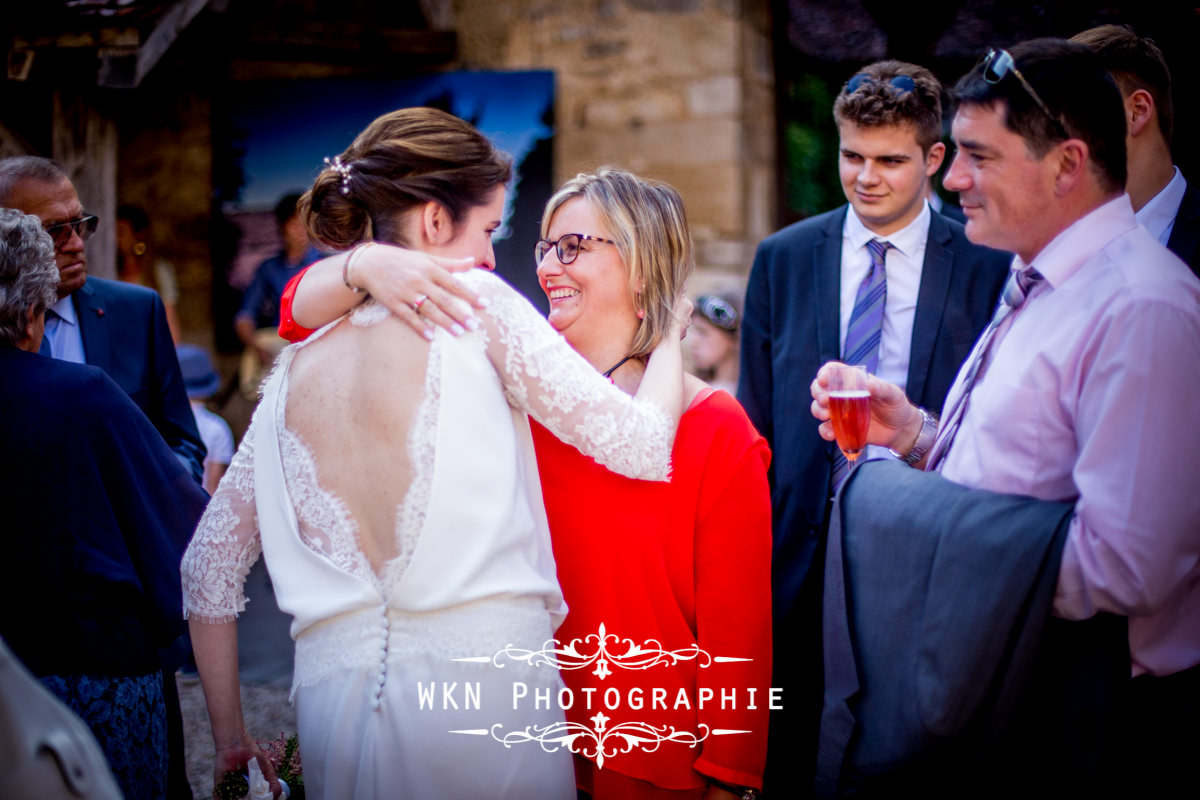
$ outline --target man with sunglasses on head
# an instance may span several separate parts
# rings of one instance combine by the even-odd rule
[[[892,60],[871,64],[847,81],[832,107],[839,134],[838,168],[848,205],[784,228],[759,244],[746,293],[738,398],[772,450],[773,590],[777,652],[791,652],[799,642],[806,656],[778,660],[774,686],[785,687],[784,711],[773,713],[766,790],[784,796],[810,793],[821,687],[820,634],[821,560],[830,496],[845,473],[845,463],[836,446],[821,439],[805,413],[809,383],[823,362],[839,359],[862,365],[902,387],[914,401],[938,411],[959,367],[988,319],[1006,275],[1007,256],[968,243],[962,226],[931,210],[927,201],[928,182],[943,162],[941,85],[928,69]]]
[[[905,398],[897,387],[879,379],[871,381],[871,440],[962,486],[1074,504],[1057,573],[1052,613],[1068,620],[1085,620],[1102,611],[1128,618],[1129,659],[1116,667],[1133,681],[1118,688],[1128,692],[1126,741],[1105,751],[1105,707],[1089,707],[1079,741],[1054,741],[1048,763],[1064,764],[1089,751],[1105,755],[1079,772],[1107,791],[1135,788],[1135,796],[1174,797],[1195,791],[1194,757],[1200,748],[1200,499],[1194,462],[1200,445],[1200,280],[1136,220],[1126,186],[1125,122],[1120,94],[1100,58],[1083,44],[1043,38],[992,52],[957,84],[954,94],[959,104],[951,131],[958,151],[944,184],[960,194],[970,240],[1016,252],[1001,307],[950,391],[940,422]],[[812,385],[814,416],[828,421],[827,368]],[[1130,788],[1100,784],[1102,770],[1133,773]],[[1095,687],[1076,684],[1067,690],[1080,704]],[[820,435],[833,440],[831,426],[823,421]]]
[[[38,217],[53,239],[60,278],[57,303],[46,311],[45,338],[41,353],[58,359],[100,367],[124,390],[153,423],[170,448],[200,483],[205,450],[191,413],[161,300],[154,291],[117,282],[88,277],[84,243],[97,229],[98,219],[84,211],[71,180],[56,162],[36,156],[16,156],[0,160],[0,207],[14,208]]]

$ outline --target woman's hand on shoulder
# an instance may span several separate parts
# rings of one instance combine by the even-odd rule
[[[486,307],[487,301],[455,278],[454,273],[467,271],[476,267],[472,258],[456,259],[436,256],[387,244],[377,243],[365,248],[353,265],[352,283],[368,292],[395,315],[427,338],[432,337],[432,327],[436,325],[456,335],[475,329],[480,325],[473,309]]]

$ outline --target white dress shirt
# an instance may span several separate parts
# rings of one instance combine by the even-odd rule
[[[1135,214],[1137,222],[1147,229],[1162,245],[1167,246],[1173,230],[1173,226],[1187,188],[1187,184],[1179,169],[1175,166],[1173,178],[1168,184]]]
[[[1127,194],[1096,208],[1062,232],[1034,258],[1032,264],[1045,278],[998,330],[956,436],[942,466],[942,475],[963,485],[1076,504],[1062,558],[1054,611],[1063,618],[1082,619],[1104,610],[1128,616],[1133,674],[1167,675],[1200,663],[1200,495],[1195,476],[1195,455],[1200,446],[1200,283],[1185,265],[1137,224]],[[945,404],[952,408],[962,391],[962,371]],[[1014,270],[1027,266],[1016,257]]]

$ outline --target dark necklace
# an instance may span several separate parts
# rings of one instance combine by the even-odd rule
[[[604,377],[611,378],[611,374],[617,369],[621,366],[633,356],[631,355],[627,355],[619,361],[613,366],[603,373]]]

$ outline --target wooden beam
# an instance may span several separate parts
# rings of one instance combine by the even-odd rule
[[[127,47],[102,48],[99,53],[101,62],[97,81],[100,86],[115,88],[133,88],[139,85],[148,73],[154,67],[180,34],[210,0],[177,0],[159,19],[153,30],[132,56]]]
[[[13,39],[13,49],[58,48],[82,48],[116,46],[139,46],[142,37],[136,27],[124,26],[91,31],[29,37],[15,35]]]

